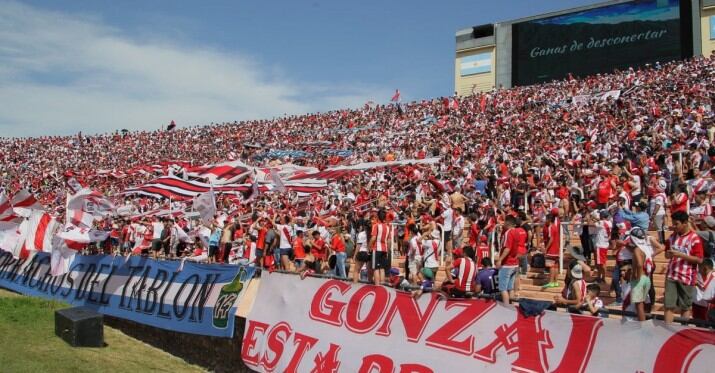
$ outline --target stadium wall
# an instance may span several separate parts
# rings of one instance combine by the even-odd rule
[[[711,56],[715,50],[715,0],[703,0],[703,1],[700,19],[700,25],[702,48],[702,56]]]
[[[495,85],[495,76],[496,48],[492,45],[464,51],[458,51],[455,63],[455,90],[459,96],[469,95],[478,92],[486,91],[492,89]],[[484,65],[481,69],[471,68],[472,74],[469,68],[462,69],[463,66],[477,65],[478,64]]]

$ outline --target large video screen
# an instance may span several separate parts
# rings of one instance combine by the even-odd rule
[[[640,66],[658,61],[663,62],[692,56],[692,35],[688,1],[684,0],[682,6],[679,0],[642,0],[616,4],[552,17],[513,24],[512,81],[513,85],[526,85],[566,78],[570,72],[575,77],[611,72],[615,69]]]

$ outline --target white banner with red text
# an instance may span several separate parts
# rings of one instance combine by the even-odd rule
[[[268,372],[432,372],[484,371],[505,372],[707,372],[715,365],[715,331],[677,326],[667,326],[660,322],[625,321],[547,311],[539,316],[525,318],[517,308],[486,300],[443,300],[432,294],[424,294],[416,300],[410,294],[379,286],[354,284],[337,280],[327,280],[309,277],[302,281],[297,276],[264,272],[257,298],[247,319],[241,353],[243,361],[253,370]]]

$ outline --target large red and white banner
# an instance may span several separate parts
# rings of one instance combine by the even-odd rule
[[[503,372],[710,372],[715,364],[715,331],[677,326],[667,326],[660,322],[623,321],[549,311],[539,316],[525,318],[517,308],[491,301],[475,300],[441,300],[434,295],[426,294],[415,300],[410,294],[379,286],[354,284],[337,280],[310,278],[301,281],[297,276],[264,272],[255,303],[247,319],[241,353],[243,361],[254,370],[269,372],[478,372],[486,371]]]

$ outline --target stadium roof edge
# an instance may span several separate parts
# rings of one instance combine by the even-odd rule
[[[616,4],[634,1],[635,0],[612,0],[603,2],[560,10],[551,12],[544,13],[532,16],[529,16],[511,20],[494,22],[491,24],[496,25],[508,25],[532,20],[552,17],[575,12],[593,9]],[[472,32],[472,29],[478,25],[467,28],[463,28],[458,30],[455,35],[457,37],[466,35]]]

